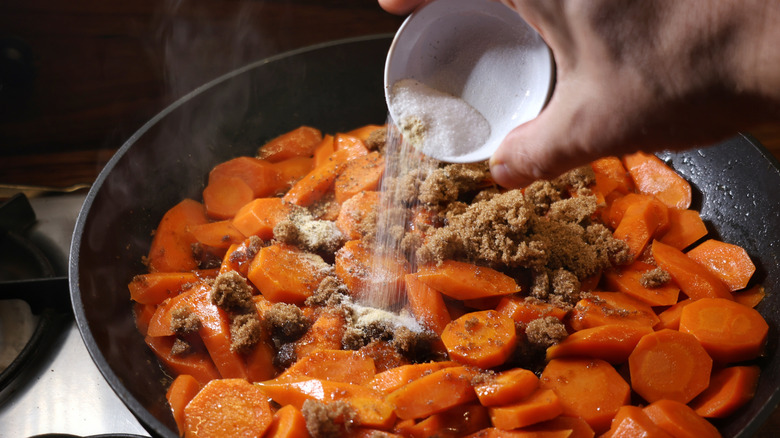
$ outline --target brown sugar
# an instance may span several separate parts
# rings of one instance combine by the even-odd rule
[[[349,295],[349,290],[337,276],[333,275],[327,275],[320,283],[316,291],[305,300],[305,305],[310,306],[316,306],[320,307],[324,306],[335,307],[343,303]]]
[[[656,268],[642,274],[640,278],[640,283],[643,287],[650,288],[655,288],[660,287],[668,283],[671,279],[671,275],[666,271],[660,268]]]
[[[292,245],[296,245],[307,251],[328,254],[332,254],[345,242],[346,238],[336,226],[333,221],[321,220],[316,219],[306,209],[296,209],[289,215],[287,219],[279,222],[274,228],[274,237],[280,241]]]
[[[387,140],[387,127],[381,127],[371,132],[367,138],[365,144],[369,151],[377,150],[381,151],[385,149],[385,147]]]
[[[190,343],[183,339],[177,337],[174,342],[171,348],[170,354],[173,356],[184,356],[192,351],[192,347]]]
[[[197,331],[201,328],[202,324],[198,315],[191,310],[188,306],[184,306],[174,309],[171,313],[171,318],[170,327],[173,332],[181,335],[191,333]]]
[[[305,334],[310,327],[311,323],[300,308],[292,304],[282,303],[276,303],[264,312],[263,324],[272,336],[284,343],[295,341]]]
[[[547,316],[530,321],[525,327],[526,337],[531,345],[540,348],[546,348],[556,344],[568,336],[565,326],[560,320],[552,316]]]
[[[306,421],[306,426],[309,433],[313,438],[338,438],[346,435],[353,425],[355,414],[354,410],[348,402],[338,400],[329,402],[324,402],[312,399],[308,399],[303,403],[301,411]]]
[[[489,181],[489,171],[486,163],[453,164],[436,169],[429,174],[420,187],[419,200],[424,203],[434,205],[442,205],[457,200],[460,195],[467,192],[475,191]]]
[[[247,352],[262,339],[262,328],[260,320],[256,312],[250,310],[249,312],[235,315],[231,318],[230,330],[231,340],[231,351]]]
[[[252,298],[253,290],[245,278],[233,270],[219,274],[216,278],[212,286],[211,295],[212,302],[219,307],[228,311],[234,311],[243,312],[254,308],[254,304]]]

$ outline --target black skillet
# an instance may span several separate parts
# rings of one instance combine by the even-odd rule
[[[149,121],[123,145],[94,183],[78,219],[71,250],[69,277],[74,314],[87,348],[107,381],[148,431],[155,436],[176,437],[176,429],[164,397],[167,378],[134,326],[127,285],[132,276],[144,271],[142,257],[147,253],[152,231],[165,211],[184,197],[199,198],[208,171],[214,164],[235,156],[252,154],[263,141],[306,123],[331,134],[369,123],[381,124],[387,119],[383,96],[382,71],[391,36],[381,35],[326,44],[281,55],[246,66],[194,90]],[[761,360],[762,376],[755,399],[726,422],[718,424],[725,437],[751,437],[779,402],[780,355],[777,344],[780,321],[780,232],[777,215],[780,209],[780,173],[777,162],[752,138],[740,135],[714,147],[662,156],[697,188],[694,207],[700,209],[713,235],[744,246],[759,266],[754,281],[766,285],[767,297],[758,307],[771,324],[767,357]]]

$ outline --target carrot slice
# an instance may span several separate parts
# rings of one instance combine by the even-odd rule
[[[352,130],[347,132],[346,134],[360,139],[365,142],[370,136],[373,132],[384,127],[384,125],[379,125],[369,124]]]
[[[668,209],[661,201],[651,196],[634,197],[635,202],[630,203],[627,207],[613,234],[616,239],[625,241],[632,259],[636,259],[644,250],[646,246],[655,235],[664,233],[669,224]],[[629,199],[627,196],[622,199]]]
[[[452,260],[445,260],[438,264],[430,264],[420,267],[417,273],[417,278],[422,282],[445,295],[460,300],[465,300],[500,295],[506,295],[521,291],[514,279],[500,272],[490,268]]]
[[[667,329],[678,330],[682,309],[687,305],[693,302],[689,297],[669,307],[658,314],[659,322],[654,327],[655,330]]]
[[[260,388],[242,379],[218,379],[210,382],[199,392],[185,408],[185,437],[204,437],[215,438],[243,436],[262,436],[271,424],[273,416],[271,408],[264,394]]]
[[[269,240],[273,238],[273,229],[278,223],[287,218],[294,207],[286,203],[281,198],[258,198],[250,202],[241,208],[235,215],[232,221],[233,226],[244,236],[257,236],[264,240]]]
[[[700,416],[710,418],[726,418],[753,398],[757,387],[760,370],[759,366],[751,366],[736,366],[720,369],[712,374],[709,387],[690,403],[690,407]]]
[[[360,385],[364,385],[374,378],[376,371],[373,359],[357,351],[351,350],[321,350],[308,355],[297,361],[283,372],[277,379],[282,380],[306,377]]]
[[[665,163],[654,155],[640,152],[622,157],[626,167],[634,182],[637,189],[640,193],[654,195],[670,208],[686,209],[690,207],[692,196],[692,192],[690,184]]]
[[[515,327],[513,320],[493,310],[485,310],[466,314],[448,324],[441,334],[441,339],[445,346],[450,357],[458,362],[487,369],[503,364],[515,350],[517,339]]]
[[[683,250],[708,234],[706,226],[698,211],[688,209],[682,210],[674,208],[668,209],[669,219],[669,228],[658,240],[679,250]]]
[[[276,354],[276,350],[273,346],[267,333],[263,333],[260,341],[253,347],[251,351],[245,354],[246,369],[247,379],[252,382],[264,381],[273,378],[276,373],[274,362],[274,358]]]
[[[571,313],[569,322],[571,327],[576,331],[588,328],[604,325],[628,325],[654,327],[659,321],[658,317],[650,306],[632,297],[621,292],[592,292],[591,296],[580,300],[575,306]]]
[[[405,287],[410,307],[412,313],[419,322],[428,329],[440,335],[448,324],[452,321],[443,299],[441,293],[423,283],[417,279],[416,274],[408,274],[404,277],[405,283]]]
[[[364,142],[360,138],[347,134],[340,133],[335,135],[334,140],[334,147],[335,151],[347,151],[352,159],[360,156],[365,155],[369,152]]]
[[[566,358],[552,360],[547,364],[540,377],[540,387],[548,389],[552,389],[559,397],[563,407],[563,415],[583,418],[597,433],[605,432],[609,427],[611,420],[621,406],[629,402],[630,388],[628,384],[609,363],[598,359]],[[599,388],[598,392],[593,390]]]
[[[362,191],[374,191],[378,189],[382,177],[384,173],[384,157],[375,151],[349,161],[346,163],[334,182],[334,188],[335,198],[337,202],[342,203],[353,196]]]
[[[219,164],[213,168],[209,174],[209,184],[214,180],[236,177],[244,181],[248,187],[252,189],[253,197],[258,198],[266,197],[274,195],[284,187],[284,183],[281,179],[278,171],[273,164],[267,161],[252,157],[243,156],[234,158]]]
[[[524,427],[554,418],[563,413],[563,407],[559,398],[553,390],[540,388],[524,399],[513,404],[488,408],[490,417],[494,426],[500,429],[509,430]]]
[[[266,298],[273,302],[284,302],[294,304],[301,304],[316,291],[320,283],[326,277],[329,266],[320,256],[302,251],[294,246],[283,244],[274,244],[261,249],[251,262],[248,273],[248,278]]]
[[[445,368],[458,366],[457,362],[447,361],[442,362],[435,362],[416,364],[410,364],[398,366],[376,374],[372,380],[366,385],[386,395],[413,381],[431,373]]]
[[[470,402],[477,398],[471,383],[474,372],[464,367],[449,367],[432,373],[411,382],[387,395],[384,399],[395,407],[395,412],[400,419],[412,419],[423,418],[435,413],[443,411],[452,407]]]
[[[275,163],[274,166],[279,173],[280,179],[284,184],[284,187],[288,189],[307,174],[314,168],[314,157],[294,157]]]
[[[273,417],[272,422],[264,437],[269,438],[309,438],[310,435],[306,427],[306,420],[300,410],[291,405],[285,405],[278,409]]]
[[[327,350],[337,350],[341,348],[341,340],[345,332],[346,320],[342,314],[335,312],[324,312],[318,316],[305,335],[298,340],[295,345],[295,350],[296,356],[299,360],[318,351]]]
[[[669,306],[674,304],[678,301],[678,297],[680,290],[673,283],[669,283],[656,287],[646,287],[642,285],[642,278],[644,274],[656,268],[655,266],[641,261],[636,261],[631,264],[607,271],[604,274],[605,283],[608,288],[622,292],[639,300],[651,306]]]
[[[216,277],[216,270],[199,270],[201,271],[183,272],[155,272],[144,274],[135,275],[128,285],[130,293],[131,299],[139,303],[146,304],[160,304],[166,299],[173,297],[179,294],[183,291],[187,290],[206,279]]]
[[[677,249],[655,240],[651,247],[652,255],[659,267],[668,272],[674,281],[687,296],[695,300],[702,298],[720,298],[733,299],[728,287],[705,268]]]
[[[331,189],[336,178],[344,166],[351,157],[349,149],[343,149],[335,152],[329,156],[325,162],[317,166],[301,179],[281,198],[286,202],[301,206],[308,206],[321,199]]]
[[[241,178],[233,176],[221,176],[209,178],[209,182],[202,192],[203,200],[206,211],[209,217],[219,219],[231,219],[239,209],[244,205],[254,199],[254,191]]]
[[[573,430],[568,429],[536,430],[533,425],[528,428],[512,430],[505,430],[493,427],[487,428],[473,434],[467,436],[466,438],[573,438]]]
[[[704,298],[687,305],[682,311],[680,322],[680,331],[691,334],[695,337],[714,360],[724,363],[730,363],[757,358],[762,352],[768,335],[768,324],[760,313],[754,309],[730,300],[714,298],[710,299]]]
[[[528,432],[540,434],[535,438],[540,438],[545,437],[544,433],[549,432],[559,432],[572,431],[568,438],[593,438],[595,433],[588,423],[584,420],[580,418],[566,416],[562,416],[522,429]]]
[[[335,223],[338,229],[350,240],[360,240],[364,235],[368,224],[375,212],[380,199],[380,193],[376,191],[362,191],[343,202]]]
[[[672,400],[665,399],[654,402],[643,408],[644,413],[657,425],[672,436],[676,438],[718,438],[721,436],[716,427],[697,413],[688,405]]]
[[[766,295],[763,285],[758,284],[750,288],[741,291],[737,291],[733,293],[733,297],[735,301],[746,306],[755,308],[764,298]]]
[[[156,310],[157,305],[152,304],[148,304],[134,303],[133,308],[133,314],[137,328],[140,333],[145,336],[147,335],[148,331],[149,324]]]
[[[167,337],[159,337],[145,336],[145,342],[151,349],[166,368],[178,375],[185,374],[192,375],[202,386],[212,380],[220,378],[220,374],[208,353],[198,349],[183,355],[172,355],[171,350],[175,341],[175,337],[171,336]]]
[[[652,332],[652,328],[648,326],[620,325],[603,325],[574,332],[559,343],[548,348],[546,354],[547,360],[565,357],[590,357],[604,360],[613,364],[619,364],[625,362],[641,338],[645,335]]]
[[[484,406],[495,406],[506,405],[517,402],[531,395],[539,386],[539,379],[534,373],[526,369],[520,368],[514,368],[489,376],[473,385],[480,403]]]
[[[643,336],[628,359],[631,378],[631,387],[648,402],[666,399],[687,403],[708,387],[712,365],[712,360],[696,338],[687,333],[665,329]]]
[[[698,245],[686,253],[688,257],[702,265],[722,281],[733,291],[743,289],[746,287],[756,268],[746,250],[740,246],[713,239],[709,239]]]
[[[549,303],[530,298],[512,295],[501,298],[495,309],[498,312],[509,317],[519,323],[528,323],[534,320],[548,316],[552,316],[562,321],[567,314],[566,310]]]
[[[193,295],[192,310],[200,320],[201,326],[198,332],[221,376],[226,379],[235,378],[248,379],[245,360],[243,356],[231,347],[230,318],[226,312],[213,304],[209,293],[198,293]]]
[[[314,154],[314,167],[317,168],[318,167],[327,161],[331,154],[333,154],[335,150],[334,145],[334,138],[332,135],[326,134],[322,140],[315,149]]]
[[[590,164],[595,174],[595,184],[594,191],[602,194],[605,198],[615,191],[624,194],[632,192],[634,188],[634,184],[625,168],[619,158],[613,156],[611,157],[605,157],[594,161]]]
[[[370,301],[375,299],[387,300],[387,303],[379,303],[380,307],[385,304],[394,305],[401,299],[404,288],[404,276],[409,273],[408,263],[401,255],[389,254],[375,254],[373,250],[361,240],[347,241],[335,254],[335,273],[348,288],[352,296]]]
[[[258,149],[258,157],[274,163],[297,157],[308,157],[312,155],[316,147],[322,140],[322,135],[321,131],[315,128],[307,126],[302,126],[271,139]]]
[[[434,414],[428,417],[403,431],[403,436],[410,436],[414,438],[427,438],[437,436],[443,437],[448,436],[456,437],[476,432],[490,425],[490,419],[486,408],[477,403],[471,403],[463,405],[456,406],[443,412]]]
[[[185,417],[184,408],[195,396],[200,391],[201,387],[200,383],[195,378],[190,375],[184,374],[180,374],[174,380],[169,387],[166,393],[166,398],[178,429],[182,436],[185,430]]]
[[[161,220],[154,234],[148,257],[148,267],[151,272],[174,272],[191,271],[198,268],[198,263],[192,251],[192,245],[197,241],[189,230],[192,226],[208,222],[203,205],[196,201],[189,199],[185,199],[167,211]]]
[[[234,227],[232,221],[228,220],[224,220],[198,225],[192,226],[190,230],[193,236],[202,244],[217,248],[228,248],[234,244],[239,244],[247,238],[238,230]]]
[[[614,418],[609,430],[599,438],[642,437],[665,438],[675,438],[657,425],[640,407],[628,405],[620,408]]]

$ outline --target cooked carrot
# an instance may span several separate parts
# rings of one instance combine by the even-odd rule
[[[573,430],[567,429],[541,430],[543,431],[536,430],[535,431],[531,425],[530,430],[525,429],[505,430],[493,427],[487,428],[473,434],[467,436],[466,438],[573,438]]]
[[[369,124],[352,130],[347,132],[346,134],[360,139],[365,142],[373,132],[384,127],[384,125],[379,125]]]
[[[191,233],[201,244],[217,248],[228,248],[233,244],[239,244],[247,238],[234,227],[231,220],[223,220],[197,225],[190,227]]]
[[[337,177],[350,158],[350,150],[339,150],[330,155],[325,162],[313,169],[301,179],[281,198],[286,202],[301,206],[309,206],[321,199],[331,190]]]
[[[374,191],[378,189],[382,177],[384,173],[384,157],[375,151],[356,158],[347,162],[335,180],[334,185],[335,198],[337,202],[342,203],[353,196],[362,191]]]
[[[562,431],[572,431],[568,438],[593,438],[595,433],[588,423],[584,420],[580,418],[565,416],[562,415],[555,418],[523,429],[523,431],[540,433]],[[538,438],[547,435],[539,435]]]
[[[196,201],[189,199],[185,199],[167,211],[161,220],[154,234],[148,257],[148,267],[150,272],[174,272],[191,271],[198,268],[198,262],[193,254],[192,245],[197,242],[189,230],[192,226],[208,222],[203,205]]]
[[[262,242],[252,238],[247,238],[239,244],[231,245],[227,250],[219,269],[219,273],[223,273],[231,271],[236,271],[244,277],[247,276],[249,265],[259,249]]]
[[[480,403],[484,406],[497,406],[515,403],[531,395],[539,386],[539,379],[533,372],[522,368],[512,368],[493,375],[489,375],[482,379],[478,379],[478,383],[474,382],[474,388]]]
[[[619,267],[605,272],[604,275],[605,284],[611,290],[620,291],[641,301],[651,306],[669,306],[675,304],[678,300],[679,290],[674,283],[669,283],[655,287],[646,287],[642,285],[642,278],[644,274],[656,268],[656,267],[647,263],[639,261],[636,261],[629,265]]]
[[[371,247],[359,240],[353,240],[345,243],[336,253],[334,266],[336,275],[342,280],[354,297],[371,299],[371,290],[386,290],[392,293],[388,298],[391,306],[401,299],[404,286],[404,276],[409,273],[408,263],[401,255],[381,253],[376,255]]]
[[[637,197],[635,202],[628,205],[622,217],[613,234],[615,238],[626,242],[631,257],[635,259],[643,252],[646,246],[654,236],[661,234],[668,229],[669,220],[668,215],[668,208],[659,200],[651,196]]]
[[[664,399],[654,402],[643,408],[643,412],[657,425],[672,436],[676,438],[718,438],[721,436],[716,427],[697,413],[689,406],[677,401]]]
[[[595,174],[595,184],[594,191],[601,193],[605,198],[614,191],[624,194],[630,193],[634,188],[633,182],[619,158],[614,157],[605,157],[594,161],[590,164]]]
[[[264,394],[260,388],[242,379],[218,379],[210,382],[199,392],[185,408],[185,437],[202,437],[215,438],[243,436],[262,436],[271,424],[273,416],[271,408]]]
[[[626,405],[621,407],[616,414],[608,431],[599,438],[641,437],[666,438],[675,438],[660,427],[639,407],[630,405]]]
[[[347,151],[350,157],[351,158],[355,158],[365,155],[369,152],[363,140],[352,135],[339,133],[334,136],[334,147],[335,151]]]
[[[766,293],[763,285],[758,284],[752,287],[741,291],[737,291],[732,294],[735,301],[746,306],[755,308],[764,298],[766,295]]]
[[[171,325],[171,321],[175,312],[182,310],[192,311],[197,301],[204,298],[198,296],[209,296],[211,288],[206,282],[199,282],[178,294],[160,303],[157,307],[149,322],[148,330],[147,334],[152,337],[163,336],[171,336],[175,334]]]
[[[692,196],[692,192],[690,184],[665,163],[654,155],[640,152],[623,156],[623,161],[637,188],[640,193],[654,195],[670,208],[686,209],[690,207]]]
[[[497,295],[499,296],[492,296],[472,299],[462,300],[462,303],[467,307],[471,309],[478,310],[490,310],[495,309],[501,301],[505,296]]]
[[[310,354],[297,361],[276,378],[282,380],[298,379],[306,377],[353,384],[364,385],[373,379],[376,373],[376,369],[373,359],[357,351],[351,350],[322,350]]]
[[[756,269],[756,268],[746,250],[740,246],[713,239],[709,239],[698,245],[686,253],[688,257],[705,267],[712,273],[721,280],[733,291],[744,289],[748,283]]]
[[[763,351],[768,333],[768,324],[760,313],[754,309],[730,300],[704,298],[687,305],[682,311],[679,331],[691,334],[695,337],[714,360],[723,363],[730,363],[753,359],[759,356]]]
[[[273,238],[273,228],[281,221],[287,218],[294,207],[284,202],[279,198],[258,198],[245,205],[237,212],[232,221],[233,226],[241,233],[245,236],[257,236],[264,240],[269,240]]]
[[[194,294],[192,313],[197,315],[201,326],[198,332],[220,374],[224,378],[239,378],[248,379],[245,360],[242,355],[231,347],[230,322],[230,317],[224,310],[219,308],[212,302],[209,294]]]
[[[516,322],[521,323],[528,323],[534,320],[548,316],[552,316],[562,321],[567,314],[567,311],[557,306],[543,301],[531,298],[513,295],[502,297],[495,308],[496,311],[511,318]]]
[[[264,437],[269,438],[309,438],[310,435],[306,427],[306,420],[300,410],[291,405],[285,405],[278,409],[273,416],[272,422]]]
[[[709,387],[690,403],[690,407],[700,416],[710,418],[723,418],[727,417],[748,402],[754,397],[760,373],[760,367],[753,365],[748,366],[737,366],[727,367],[713,372]]]
[[[693,302],[689,297],[667,308],[658,314],[659,322],[654,327],[655,330],[667,329],[678,330],[682,309],[687,305]]]
[[[327,161],[330,156],[335,151],[334,144],[334,137],[328,134],[323,137],[323,139],[315,149],[314,154],[314,168],[318,167]]]
[[[347,431],[344,438],[375,438],[379,437],[384,438],[404,438],[404,436],[395,433],[391,433],[386,430],[373,428],[363,427],[355,427]]]
[[[477,398],[471,383],[474,372],[466,367],[449,367],[434,372],[411,382],[387,395],[384,399],[393,406],[398,417],[402,419],[412,419],[423,418],[435,413],[463,404],[473,401]]]
[[[136,327],[141,335],[147,336],[149,324],[156,310],[157,305],[153,304],[149,304],[133,303],[133,314],[136,325]]]
[[[253,190],[239,177],[224,175],[226,176],[214,177],[210,178],[208,183],[202,192],[204,206],[209,217],[217,219],[231,219],[240,208],[255,198]]]
[[[668,209],[669,219],[669,228],[658,240],[679,250],[683,250],[708,234],[706,226],[698,211],[688,209],[682,210],[674,208]]]
[[[376,209],[380,199],[380,193],[376,191],[364,191],[354,195],[342,204],[337,218],[335,222],[338,229],[350,240],[358,240],[364,237],[371,220],[375,220]]]
[[[220,378],[220,374],[209,355],[205,350],[197,349],[186,354],[180,355],[172,355],[171,350],[175,341],[175,337],[171,336],[167,337],[157,337],[145,336],[145,343],[148,345],[165,367],[177,375],[185,374],[190,375],[198,381],[201,385],[205,385],[211,380]]]
[[[669,399],[687,403],[708,387],[712,365],[712,360],[700,343],[690,334],[667,329],[644,335],[628,359],[632,388],[647,401],[652,402],[663,399]]]
[[[705,268],[677,249],[655,240],[651,247],[652,255],[659,267],[668,272],[684,294],[695,300],[702,298],[720,298],[733,299],[727,286]]]
[[[649,195],[644,195],[637,193],[627,193],[627,194],[619,196],[612,200],[605,212],[603,213],[602,218],[606,225],[614,229],[619,225],[628,207],[637,203],[645,202],[649,199]]]
[[[493,425],[500,429],[509,430],[529,426],[533,424],[552,419],[563,413],[563,407],[559,398],[553,390],[539,388],[529,396],[518,402],[507,405],[490,407],[488,410]]]
[[[343,314],[336,312],[327,311],[320,314],[306,333],[295,344],[295,350],[296,356],[299,360],[318,351],[327,350],[337,350],[341,348],[341,340],[344,334],[346,325],[346,321]]]
[[[279,243],[262,248],[251,262],[248,273],[248,278],[266,298],[273,302],[282,302],[294,304],[301,304],[316,291],[321,281],[326,276],[329,265],[324,262],[320,256],[306,252],[294,246]]]
[[[267,333],[263,333],[261,339],[249,352],[244,354],[246,366],[247,381],[253,382],[264,381],[273,378],[276,374],[276,370],[274,364],[274,358],[276,354],[276,350],[272,344],[272,342]]]
[[[186,374],[180,374],[174,380],[169,387],[166,393],[166,397],[175,422],[179,431],[180,436],[183,436],[185,428],[185,417],[184,408],[195,396],[201,390],[201,385],[193,376]]]
[[[450,357],[458,362],[487,369],[503,364],[515,350],[517,342],[514,320],[493,310],[485,310],[466,314],[448,324],[441,334],[441,339],[445,346]]]
[[[428,329],[440,335],[448,324],[452,321],[443,299],[441,293],[431,288],[417,279],[416,274],[408,274],[404,277],[405,283],[405,287],[410,308],[412,313],[421,324]]]
[[[445,260],[438,264],[428,264],[420,267],[417,273],[417,279],[445,295],[460,300],[465,300],[500,295],[506,295],[521,291],[519,285],[510,277],[493,269],[468,263],[451,260]]]
[[[314,168],[314,157],[294,157],[274,164],[274,166],[279,173],[281,181],[284,181],[284,187],[288,189],[307,174]]]
[[[268,161],[252,157],[242,156],[221,163],[214,167],[209,174],[209,184],[214,180],[229,177],[236,177],[241,179],[251,188],[254,198],[259,198],[272,196],[284,188],[286,182],[281,180],[278,170]]]
[[[628,325],[652,327],[658,324],[659,320],[652,308],[646,304],[632,297],[621,292],[592,292],[589,297],[581,299],[575,306],[571,313],[569,323],[575,331],[603,325]]]
[[[457,362],[449,361],[434,362],[404,365],[392,368],[382,372],[377,373],[371,381],[366,385],[383,394],[388,394],[413,381],[431,373],[445,368],[458,366]]]
[[[563,415],[583,418],[597,434],[606,431],[612,418],[617,412],[619,407],[628,403],[630,395],[630,387],[610,363],[598,359],[566,358],[552,360],[545,367],[540,378],[540,387],[553,390],[559,396],[563,409]],[[596,392],[593,388],[600,388]]]
[[[490,420],[486,408],[477,403],[470,403],[464,405],[456,406],[443,412],[434,414],[420,421],[415,424],[411,424],[399,431],[404,436],[415,438],[442,437],[458,437],[473,433],[490,426]]]
[[[274,163],[297,157],[308,157],[312,155],[316,147],[322,140],[322,134],[320,130],[307,126],[302,126],[285,133],[270,140],[258,149],[258,157]]]
[[[626,325],[603,325],[577,331],[571,334],[559,343],[548,348],[546,354],[547,360],[565,357],[587,357],[601,359],[614,364],[624,363],[631,353],[642,336],[652,332],[652,328],[648,326]]]
[[[410,364],[410,361],[401,355],[391,343],[382,341],[374,340],[363,346],[358,349],[359,352],[373,359],[377,372],[381,373],[390,369]],[[433,355],[443,353],[443,347],[439,347],[435,341],[431,345]]]
[[[131,299],[139,303],[146,304],[160,304],[166,299],[177,295],[183,291],[188,289],[206,279],[213,278],[218,274],[215,270],[198,270],[200,271],[182,272],[155,272],[136,275],[128,285]]]

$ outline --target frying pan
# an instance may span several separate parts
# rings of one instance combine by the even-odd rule
[[[383,64],[392,35],[380,35],[328,43],[273,57],[241,68],[200,87],[165,109],[136,132],[108,163],[89,192],[76,224],[70,255],[69,278],[74,315],[89,353],[112,388],[153,436],[176,437],[176,428],[164,397],[168,378],[134,326],[127,284],[134,275],[144,272],[142,257],[147,254],[153,230],[166,210],[185,197],[199,199],[208,171],[217,163],[239,155],[253,155],[262,142],[305,123],[332,134],[370,123],[381,124],[387,119],[382,87]],[[771,325],[767,356],[761,359],[762,375],[755,398],[726,422],[718,423],[725,437],[751,437],[779,402],[780,355],[777,344],[780,321],[780,247],[780,229],[776,224],[780,203],[780,173],[777,161],[749,136],[740,135],[715,146],[679,153],[660,155],[692,183],[696,191],[693,207],[700,210],[713,236],[745,246],[759,268],[753,280],[766,286],[767,298],[757,307]]]

